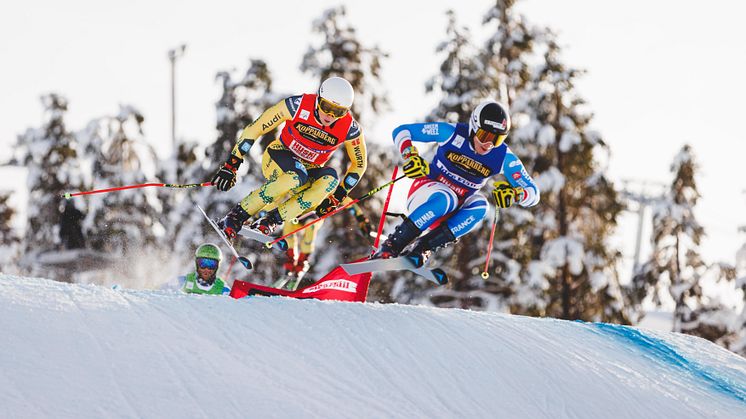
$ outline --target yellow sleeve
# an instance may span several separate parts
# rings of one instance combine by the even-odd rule
[[[341,179],[340,186],[343,187],[347,194],[357,185],[367,168],[367,154],[365,142],[363,134],[361,133],[355,138],[344,142],[346,152],[351,162],[343,178]]]
[[[286,103],[286,99],[284,99],[267,109],[253,122],[244,128],[237,142],[230,153],[242,159],[247,154],[256,139],[276,128],[285,121],[292,119],[291,113]]]

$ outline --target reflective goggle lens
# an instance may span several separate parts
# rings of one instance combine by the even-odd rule
[[[218,261],[214,259],[206,258],[198,258],[197,261],[197,266],[202,269],[217,269],[218,265]]]
[[[499,146],[504,141],[508,134],[503,134],[497,135],[499,134],[489,132],[480,128],[476,131],[475,135],[481,143],[490,143],[494,146]]]
[[[343,107],[336,104],[323,98],[319,97],[318,103],[318,107],[320,111],[332,117],[337,118],[343,117],[348,112],[348,108]]]

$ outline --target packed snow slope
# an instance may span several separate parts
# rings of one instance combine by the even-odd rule
[[[742,418],[746,417],[746,360],[704,340],[677,334],[657,333],[618,326],[414,306],[350,303],[259,297],[236,300],[226,297],[185,295],[177,292],[122,290],[0,275],[0,417],[101,418],[279,417],[524,418]]]

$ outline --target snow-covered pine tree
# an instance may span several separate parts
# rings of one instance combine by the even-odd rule
[[[0,243],[2,246],[2,250],[0,250],[0,271],[7,273],[14,273],[17,269],[13,267],[17,264],[17,259],[19,255],[20,248],[20,239],[17,233],[11,225],[12,220],[15,215],[16,211],[8,202],[12,192],[4,191],[0,191]]]
[[[698,253],[698,247],[705,232],[702,226],[695,217],[694,208],[700,196],[696,185],[695,176],[697,167],[690,145],[685,145],[679,152],[672,163],[671,170],[674,176],[669,192],[653,209],[652,251],[650,260],[644,264],[634,278],[635,289],[639,291],[636,301],[642,301],[640,292],[651,299],[657,306],[673,299],[675,313],[674,330],[680,332],[683,318],[691,313],[691,308],[697,305],[701,293],[699,279],[705,269],[705,265]]]
[[[163,255],[158,252],[160,245],[166,241],[165,226],[161,223],[162,205],[157,196],[157,191],[152,188],[136,189],[109,193],[88,200],[90,208],[84,221],[84,227],[91,248],[122,259],[119,269],[130,274],[134,278],[141,278],[147,274],[154,274],[152,267],[157,266]],[[96,189],[151,182],[155,179],[157,160],[153,148],[145,141],[142,129],[143,115],[132,106],[121,106],[118,115],[102,117],[89,123],[84,135],[89,148],[97,152],[92,166]],[[131,263],[132,258],[138,258],[142,263]],[[146,261],[149,256],[154,259]]]
[[[488,84],[493,91],[489,95],[511,106],[516,98],[517,93],[523,90],[531,78],[530,70],[531,66],[526,59],[534,53],[534,45],[537,38],[541,38],[543,31],[532,27],[527,23],[525,18],[517,13],[514,7],[516,0],[496,0],[495,5],[490,8],[484,18],[483,23],[487,25],[496,24],[495,32],[488,39],[484,48],[481,52],[482,61],[489,63],[486,67],[486,75],[492,82]]]
[[[334,76],[343,77],[351,83],[355,91],[355,99],[352,110],[358,122],[367,122],[376,114],[385,110],[387,106],[387,99],[380,82],[382,62],[388,55],[376,46],[366,46],[359,39],[353,25],[348,20],[345,6],[338,6],[324,11],[312,24],[312,32],[320,35],[322,40],[319,44],[310,45],[303,57],[300,67],[302,71],[318,78],[320,84],[326,78]]]
[[[446,14],[448,18],[446,33],[447,39],[439,44],[436,48],[436,52],[446,56],[440,66],[440,72],[427,81],[425,90],[429,93],[434,93],[441,96],[439,103],[426,118],[427,121],[443,121],[453,123],[467,121],[473,108],[482,100],[488,97],[491,87],[486,75],[486,67],[472,41],[469,29],[458,24],[454,10],[448,10]]]
[[[24,257],[20,264],[26,267],[30,275],[43,275],[62,280],[69,278],[69,272],[60,266],[65,265],[56,253],[62,250],[83,247],[81,228],[72,217],[77,217],[86,210],[86,201],[67,201],[61,196],[66,192],[86,189],[90,187],[90,176],[81,166],[80,147],[74,134],[68,130],[64,119],[68,106],[67,98],[51,92],[41,98],[44,109],[43,125],[38,128],[30,128],[18,138],[11,163],[23,166],[28,169],[26,184],[29,188],[27,233],[23,237],[22,244]]]
[[[546,50],[542,62],[534,71],[532,80],[516,99],[515,108],[520,110],[527,122],[514,131],[510,145],[528,167],[532,168],[541,191],[541,203],[530,211],[533,218],[528,234],[519,238],[520,251],[530,251],[531,261],[522,267],[520,283],[515,286],[511,306],[512,312],[563,318],[629,323],[631,319],[628,305],[619,283],[616,265],[621,254],[609,246],[608,240],[614,229],[623,206],[599,159],[608,149],[598,133],[589,128],[593,116],[575,88],[576,79],[584,72],[565,65],[560,58],[560,48],[553,33],[547,29],[544,36]]]
[[[672,300],[674,309],[673,331],[696,335],[726,346],[733,344],[736,340],[735,335],[743,324],[739,322],[735,304],[723,298],[724,289],[730,294],[736,293],[736,271],[734,267],[722,263],[708,265],[699,254],[699,246],[705,234],[704,228],[695,217],[694,210],[700,196],[695,179],[698,167],[691,146],[684,145],[670,166],[674,177],[669,192],[653,210],[652,254],[650,260],[642,266],[633,281],[638,291],[636,301],[642,301],[641,297],[647,297],[657,304]]]

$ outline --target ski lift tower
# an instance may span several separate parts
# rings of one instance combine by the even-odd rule
[[[622,179],[622,189],[620,192],[621,196],[628,201],[636,203],[637,208],[636,211],[638,215],[638,222],[635,247],[633,271],[637,271],[640,265],[640,257],[642,237],[642,231],[646,208],[651,205],[661,200],[665,193],[667,185],[663,183],[646,180]]]

